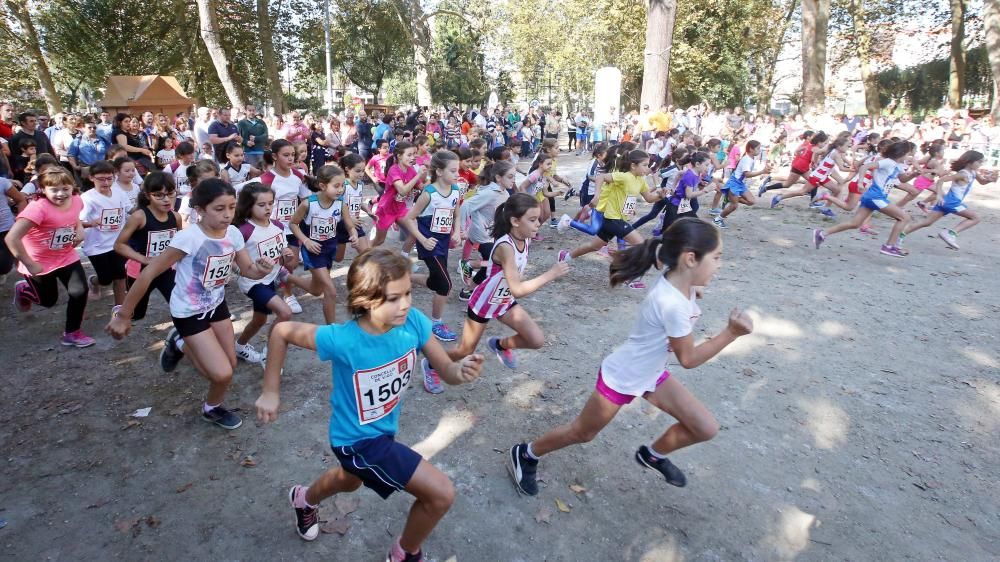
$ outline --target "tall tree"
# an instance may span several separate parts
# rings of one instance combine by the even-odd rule
[[[40,87],[43,92],[48,110],[52,114],[62,111],[62,103],[55,86],[46,58],[42,52],[37,31],[33,22],[26,0],[6,0],[6,4],[9,10],[15,17],[20,27],[20,33],[13,33],[31,56],[36,66],[35,70]],[[12,32],[4,22],[4,27],[7,34]]]
[[[822,112],[825,102],[825,82],[827,37],[830,9],[830,0],[802,0],[802,62],[803,66],[802,95],[802,109],[809,111],[814,109]]]
[[[644,61],[641,97],[641,104],[657,109],[666,104],[669,93],[669,82],[670,60],[673,38],[673,33],[677,8],[676,0],[649,0],[647,8]]]
[[[758,20],[751,19],[747,21],[758,21],[762,24],[758,28],[764,32],[759,34],[752,50],[750,59],[753,66],[756,89],[756,97],[758,112],[765,112],[769,111],[774,90],[776,85],[775,76],[776,66],[793,18],[799,6],[799,0],[783,0],[771,5],[771,10]],[[776,28],[773,24],[772,16],[778,19]]]
[[[282,90],[280,73],[274,48],[272,26],[268,0],[256,0],[257,27],[262,51],[262,58],[267,85],[267,89],[275,114],[280,115],[287,111],[284,94]]]
[[[877,75],[872,71],[872,38],[866,17],[865,5],[863,0],[850,0],[848,10],[851,16],[857,55],[859,59],[861,76],[865,95],[866,108],[868,116],[873,118],[879,115],[881,110],[880,105]]]
[[[956,109],[961,108],[965,77],[965,54],[963,48],[963,43],[965,32],[965,22],[966,0],[950,0],[951,16],[950,68],[949,73],[949,80],[948,99],[951,106]],[[997,0],[987,0],[986,4],[991,4]]]
[[[994,1],[987,1],[985,13],[985,44],[993,81],[992,100],[992,114],[994,122],[1000,122],[1000,5]]]
[[[228,55],[224,49],[221,34],[216,15],[217,9],[215,0],[197,0],[201,36],[231,106],[236,108],[245,106],[247,97],[231,69]]]

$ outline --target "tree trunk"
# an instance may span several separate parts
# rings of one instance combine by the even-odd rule
[[[62,105],[61,100],[57,92],[46,60],[40,47],[37,31],[31,19],[26,0],[6,0],[7,6],[17,19],[22,29],[21,40],[37,66],[36,71],[40,87],[44,95],[49,115],[62,112]]]
[[[651,110],[656,111],[662,106],[668,104],[669,70],[673,31],[677,5],[676,0],[648,0],[647,11],[647,21],[645,38],[644,65],[641,95],[641,104],[649,106]]]
[[[985,15],[985,41],[988,58],[992,73],[993,82],[992,113],[994,123],[1000,123],[1000,6],[994,1],[987,1]]]
[[[802,0],[802,62],[803,66],[802,109],[806,111],[814,110],[823,111],[825,103],[825,77],[827,34],[830,9],[830,0]]]
[[[217,22],[215,0],[197,0],[201,37],[212,61],[219,79],[229,100],[231,107],[240,108],[245,106],[246,97],[231,71],[228,58],[222,46],[221,33]]]
[[[775,86],[773,82],[778,58],[784,44],[784,38],[793,17],[799,4],[799,0],[788,0],[780,28],[776,31],[773,39],[774,43],[760,51],[757,63],[758,73],[756,84],[757,110],[759,114],[769,112]]]
[[[957,109],[961,107],[965,78],[965,58],[963,48],[963,42],[965,31],[964,21],[966,6],[966,0],[950,0],[951,10],[951,26],[952,32],[950,54],[950,64],[948,98],[952,108]],[[987,5],[991,4],[991,0],[987,0]]]
[[[879,91],[877,77],[871,70],[871,58],[872,40],[866,23],[864,5],[862,0],[851,0],[850,8],[857,45],[857,52],[859,59],[861,76],[865,94],[866,109],[869,117],[874,118],[880,114],[880,108]]]
[[[258,31],[262,48],[262,59],[264,66],[269,96],[273,107],[274,114],[281,115],[287,111],[284,94],[282,90],[280,72],[278,67],[273,44],[272,26],[269,11],[269,0],[256,0],[258,24]]]

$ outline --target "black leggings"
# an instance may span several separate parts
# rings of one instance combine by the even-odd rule
[[[481,266],[476,272],[473,278],[474,284],[478,286],[484,282],[491,265],[489,260],[494,244],[492,241],[487,243],[480,243],[478,250],[482,259]]]
[[[576,147],[576,131],[568,131],[568,145],[567,150],[574,150]]]
[[[447,270],[447,255],[443,256],[430,256],[422,259],[428,268],[428,272],[427,287],[438,295],[445,296],[449,295],[452,285],[450,277]],[[439,240],[439,243],[447,243]]]
[[[15,263],[14,258],[5,242],[5,237],[8,232],[2,232],[0,235],[0,275],[6,275],[12,270]]]
[[[140,320],[144,318],[147,311],[149,299],[154,290],[158,291],[163,297],[168,304],[175,282],[175,270],[169,269],[154,279],[145,293],[135,307],[133,313],[132,320]],[[126,276],[126,289],[130,289],[135,282],[135,279]]]
[[[651,220],[657,217],[667,206],[669,199],[665,198],[654,203],[650,211],[644,216],[632,223],[633,229],[637,229]]]
[[[665,230],[674,222],[679,218],[688,217],[697,218],[697,210],[693,210],[683,213],[678,213],[678,207],[669,202],[669,200],[663,200],[668,202],[666,213],[663,223],[662,229]]]
[[[35,303],[49,309],[57,303],[59,294],[57,283],[61,283],[66,289],[69,297],[67,307],[65,329],[67,333],[77,331],[81,327],[88,296],[88,286],[85,272],[81,263],[77,261],[40,276],[26,276],[26,279],[37,297]]]
[[[548,197],[548,202],[551,213],[551,217],[549,218],[555,218],[556,206],[555,198],[553,197]]]

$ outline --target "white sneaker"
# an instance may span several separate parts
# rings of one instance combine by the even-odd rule
[[[288,295],[284,300],[291,310],[293,314],[300,314],[303,310],[301,306],[294,295]]]
[[[568,214],[563,214],[559,221],[557,225],[557,231],[564,232],[569,229],[571,225],[572,219]]]
[[[262,363],[265,358],[264,354],[256,351],[251,344],[242,345],[237,342],[235,344],[235,350],[237,357],[249,363]]]
[[[96,300],[100,299],[101,295],[101,288],[98,282],[98,279],[96,275],[89,275],[88,280],[89,291],[88,298],[90,300]]]
[[[957,236],[951,231],[947,229],[943,229],[938,235],[946,244],[950,249],[958,250],[959,246],[957,242]]]

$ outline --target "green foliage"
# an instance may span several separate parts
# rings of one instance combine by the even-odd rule
[[[489,95],[489,91],[484,70],[484,59],[481,48],[480,34],[470,29],[466,22],[454,17],[440,17],[435,20],[436,25],[432,61],[432,77],[431,88],[433,99],[438,103],[483,104]]]
[[[397,75],[387,78],[385,86],[385,103],[389,105],[405,105],[417,103],[417,89],[415,75]]]
[[[904,110],[916,114],[924,114],[939,109],[947,98],[949,78],[949,58],[942,58],[910,68],[904,69],[893,67],[878,74],[880,100],[883,106],[887,106],[895,100],[897,110]],[[965,90],[962,96],[972,99],[986,100],[992,87],[992,75],[988,64],[985,46],[979,46],[966,52],[967,61]]]

